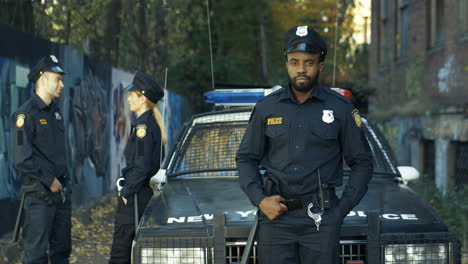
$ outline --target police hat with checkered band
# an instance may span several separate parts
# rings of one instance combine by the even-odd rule
[[[54,72],[62,74],[65,74],[57,58],[53,55],[42,57],[36,65],[30,72],[28,75],[28,79],[32,82],[35,83],[44,72]]]
[[[154,103],[157,103],[164,95],[164,90],[148,75],[138,71],[135,75],[133,81],[125,90],[130,91],[137,91],[141,93],[149,100]]]
[[[312,27],[308,26],[296,26],[291,28],[285,33],[284,52],[285,56],[289,53],[296,51],[304,51],[314,53],[320,53],[320,61],[324,61],[327,53],[327,46],[325,41]]]

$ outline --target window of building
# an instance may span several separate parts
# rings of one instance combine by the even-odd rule
[[[423,167],[422,165],[423,170],[423,174],[427,175],[430,179],[434,180],[435,178],[435,145],[434,140],[428,140],[424,139],[422,140],[423,150],[423,157],[422,162],[423,160]]]
[[[458,188],[467,184],[468,184],[468,143],[466,142],[458,142],[456,143],[455,164],[455,171],[454,176],[455,174],[454,180],[455,188]]]
[[[382,64],[387,64],[388,60],[388,40],[387,36],[388,32],[388,0],[382,0],[380,3],[380,11],[379,32],[379,37],[380,43],[379,51],[380,49],[379,56],[379,63]]]
[[[444,41],[444,30],[445,26],[444,21],[444,0],[429,0],[428,3],[429,7],[428,8],[429,16],[428,14],[429,22],[428,20],[429,32],[429,48],[437,47],[442,45]]]
[[[396,7],[395,10],[396,19],[395,20],[395,39],[396,59],[402,58],[407,56],[408,52],[408,0],[395,0]]]

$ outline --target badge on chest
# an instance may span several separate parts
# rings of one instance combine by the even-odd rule
[[[323,110],[322,121],[329,124],[330,122],[331,124],[334,120],[333,110]]]
[[[23,114],[18,114],[16,120],[16,127],[18,128],[22,128],[24,125],[26,116]]]
[[[267,125],[279,125],[283,123],[283,118],[281,117],[277,117],[279,118],[268,118],[267,121]]]
[[[136,136],[139,138],[143,138],[145,137],[147,133],[146,132],[147,126],[145,125],[137,125],[136,128]]]

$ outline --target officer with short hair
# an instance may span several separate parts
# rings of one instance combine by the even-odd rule
[[[260,263],[302,263],[333,264],[338,263],[340,230],[343,219],[353,207],[357,205],[366,192],[373,170],[373,158],[361,127],[362,123],[358,112],[347,98],[328,88],[319,85],[318,80],[327,52],[326,44],[319,34],[309,26],[297,26],[287,30],[284,51],[289,81],[287,86],[258,101],[251,116],[248,126],[236,157],[240,184],[252,203],[260,209],[258,244]],[[343,185],[343,158],[351,169],[348,182],[340,199],[335,195],[335,187]],[[259,167],[266,170],[265,178],[259,175]]]
[[[54,264],[69,263],[69,258],[71,251],[71,206],[69,181],[67,173],[64,125],[58,105],[53,99],[59,98],[64,88],[63,77],[65,73],[54,54],[40,59],[37,65],[28,73],[28,79],[35,84],[35,90],[30,97],[12,116],[12,154],[13,164],[20,176],[23,186],[28,186],[35,191],[27,194],[24,207],[25,215],[23,227],[24,252],[23,263],[45,264],[50,263]]]

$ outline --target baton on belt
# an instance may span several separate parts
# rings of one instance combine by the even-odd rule
[[[134,196],[134,213],[135,229],[135,235],[138,228],[138,222],[139,224],[138,217],[139,219],[138,214],[138,195],[135,191]]]
[[[251,227],[246,246],[243,253],[242,258],[240,263],[243,264],[248,264],[250,261],[250,257],[254,243],[256,238],[256,234],[257,232],[259,219],[258,218],[259,211],[257,211],[257,213]]]
[[[12,242],[14,243],[16,242],[18,238],[21,221],[22,220],[23,210],[25,198],[27,193],[34,192],[34,186],[23,186],[22,195],[22,196],[19,207],[17,216],[13,233]]]
[[[248,264],[250,261],[250,257],[254,243],[256,239],[256,235],[258,230],[259,219],[259,215],[261,212],[259,209],[256,214],[255,218],[252,224],[246,245],[241,260],[241,264]],[[258,175],[261,180],[263,187],[263,189],[267,191],[268,193],[272,191],[273,186],[273,182],[270,176],[264,168],[259,169],[259,175]]]

